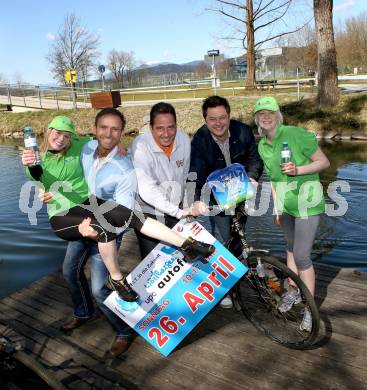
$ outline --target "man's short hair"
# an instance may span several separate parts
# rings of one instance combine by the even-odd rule
[[[122,112],[114,108],[103,108],[105,109],[101,109],[97,114],[95,118],[95,127],[97,127],[98,122],[100,118],[106,115],[113,115],[120,118],[122,125],[122,130],[124,130],[126,124],[126,120],[125,117]]]
[[[170,114],[174,117],[175,123],[177,122],[175,109],[171,104],[164,102],[160,102],[152,106],[150,113],[150,125],[153,126],[154,124],[155,118],[160,114]]]
[[[202,112],[204,119],[206,119],[208,108],[214,108],[220,106],[224,106],[225,109],[228,115],[230,115],[230,106],[227,100],[227,99],[224,98],[220,96],[215,95],[209,97],[205,99],[202,105]]]

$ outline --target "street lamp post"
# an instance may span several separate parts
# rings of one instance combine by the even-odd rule
[[[104,78],[105,66],[103,65],[99,65],[98,68],[99,74],[100,72],[102,86],[102,90],[104,90]]]
[[[215,62],[216,57],[218,57],[220,53],[219,54],[219,50],[212,49],[214,50],[208,50],[207,54],[209,58],[212,57],[212,87],[214,87],[215,93],[216,96],[217,92],[217,88],[218,84],[216,75]]]

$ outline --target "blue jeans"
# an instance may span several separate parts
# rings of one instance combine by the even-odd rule
[[[225,245],[231,236],[231,216],[209,216],[199,215],[196,219],[204,228],[222,244]],[[230,295],[227,295],[223,298],[230,297]]]
[[[225,245],[228,240],[230,239],[231,235],[231,216],[207,216],[201,215],[196,218],[197,222],[198,222],[211,234],[221,243]]]
[[[93,316],[95,311],[92,295],[94,298],[99,308],[108,319],[116,333],[116,337],[122,338],[126,338],[132,335],[133,331],[123,320],[112,312],[103,302],[112,291],[106,287],[108,272],[103,262],[98,250],[98,244],[87,240],[69,241],[63,265],[63,274],[70,290],[74,308],[74,317],[81,319],[89,318]],[[91,283],[92,294],[84,272],[84,267],[89,257],[90,259]],[[116,238],[118,248],[120,247],[122,234]]]

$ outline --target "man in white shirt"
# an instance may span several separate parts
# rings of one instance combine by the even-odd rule
[[[95,307],[93,298],[114,329],[115,333],[115,338],[109,351],[115,357],[127,351],[134,339],[134,332],[124,321],[102,303],[112,291],[106,285],[108,272],[99,253],[97,244],[91,240],[80,240],[69,242],[63,265],[63,273],[72,297],[74,313],[72,317],[61,326],[61,331],[70,332],[95,318]],[[126,122],[125,118],[120,111],[112,108],[107,108],[98,112],[95,122],[97,140],[92,140],[85,144],[81,156],[81,161],[86,179],[91,192],[101,199],[114,201],[128,208],[133,209],[135,203],[136,187],[136,179],[133,166],[130,157],[121,155],[117,152]],[[89,259],[91,278],[91,290],[83,268]],[[52,193],[48,192],[43,195],[43,202],[48,203],[52,198]],[[117,247],[120,246],[122,235],[117,235]]]
[[[133,162],[138,183],[138,201],[144,213],[153,218],[158,219],[169,227],[173,227],[179,219],[191,214],[192,207],[184,207],[184,203],[186,183],[190,165],[190,140],[187,134],[177,128],[176,119],[176,113],[174,107],[168,103],[160,102],[152,107],[150,113],[150,129],[135,139],[132,146]],[[157,245],[158,241],[136,232],[142,257],[143,258]],[[197,206],[195,209],[197,214],[206,207],[201,208]]]

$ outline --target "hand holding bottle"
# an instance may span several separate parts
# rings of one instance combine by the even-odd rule
[[[290,176],[296,176],[297,174],[297,166],[292,162],[286,162],[288,163],[283,163],[281,167],[282,173],[287,175]]]
[[[37,143],[36,134],[34,133],[32,128],[28,126],[23,129],[24,141],[25,148],[33,152],[35,157],[33,161],[32,166],[36,166],[41,164],[41,162],[39,150]],[[31,166],[29,165],[27,164],[27,166]]]
[[[51,202],[53,198],[53,193],[49,192],[45,192],[44,190],[40,188],[39,190],[38,197],[41,202],[45,204],[47,204]]]
[[[27,149],[24,149],[21,156],[22,162],[23,165],[28,167],[33,166],[34,166],[37,158],[35,151]]]
[[[289,147],[288,142],[284,141],[282,145],[281,154],[281,167],[282,173],[287,175],[289,176],[293,176],[297,175],[297,168],[295,164],[291,161],[292,155],[291,151]]]

